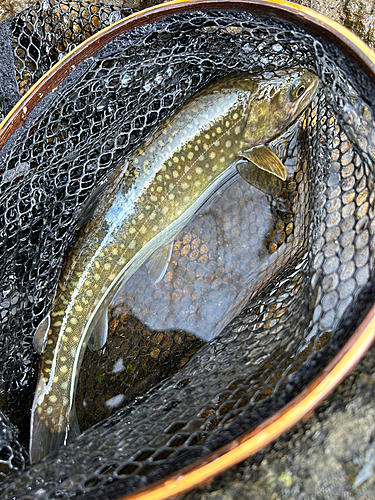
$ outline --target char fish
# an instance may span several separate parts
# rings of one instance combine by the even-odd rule
[[[75,409],[75,395],[78,376],[85,350],[90,341],[94,349],[105,345],[108,307],[121,286],[147,261],[150,279],[155,283],[163,277],[171,255],[174,237],[187,223],[198,209],[226,182],[236,174],[236,160],[246,157],[252,164],[285,180],[286,170],[278,158],[265,144],[285,130],[302,112],[311,101],[318,86],[318,78],[304,68],[292,68],[260,74],[241,73],[225,77],[209,85],[188,100],[121,164],[111,174],[98,191],[98,201],[93,209],[91,199],[86,210],[91,219],[84,226],[64,265],[55,297],[50,312],[37,329],[34,340],[35,347],[41,354],[38,378],[31,414],[30,458],[32,462],[42,458],[51,451],[66,443],[79,432]],[[243,171],[239,173],[246,179]]]

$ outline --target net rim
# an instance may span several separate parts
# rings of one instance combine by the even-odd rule
[[[165,500],[182,494],[194,488],[208,483],[216,476],[249,457],[274,441],[303,419],[310,417],[314,410],[340,383],[353,369],[370,347],[375,340],[375,306],[374,304],[361,323],[347,342],[316,378],[289,403],[254,429],[214,452],[162,480],[156,482],[133,493],[118,497],[117,500]]]
[[[31,111],[45,95],[56,90],[61,81],[68,76],[78,64],[95,54],[106,44],[119,35],[127,31],[159,20],[174,14],[196,11],[219,10],[237,10],[246,11],[256,15],[265,15],[291,21],[302,26],[313,35],[320,35],[332,42],[373,79],[375,80],[375,52],[356,35],[333,20],[307,7],[291,3],[285,0],[175,0],[154,6],[132,14],[103,29],[83,42],[61,59],[31,87],[12,109],[0,124],[0,151],[11,136],[24,122]]]
[[[24,122],[30,112],[44,96],[56,89],[61,81],[80,63],[97,52],[112,39],[129,30],[164,18],[174,14],[196,11],[213,10],[240,10],[255,14],[281,18],[303,26],[308,33],[321,36],[334,44],[359,67],[365,71],[375,84],[375,52],[371,49],[357,36],[333,20],[306,7],[281,0],[174,0],[133,14],[102,30],[78,46],[52,67],[20,100],[0,124],[0,150],[11,136]],[[163,500],[186,492],[213,479],[217,475],[252,455],[272,442],[302,419],[309,416],[318,405],[328,396],[356,365],[375,340],[375,304],[344,346],[314,380],[289,403],[254,429],[211,454],[162,480],[154,483],[133,493],[118,497],[118,500]]]

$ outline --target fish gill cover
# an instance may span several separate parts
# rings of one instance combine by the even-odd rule
[[[323,368],[353,331],[373,301],[374,241],[374,85],[335,46],[310,35],[291,22],[232,11],[180,13],[122,34],[90,58],[78,65],[54,92],[45,96],[1,150],[0,219],[1,241],[1,300],[0,397],[2,413],[6,414],[1,424],[5,431],[1,456],[4,477],[0,490],[5,498],[96,498],[103,493],[110,499],[166,476],[250,430],[289,401]],[[321,81],[320,91],[295,132],[273,145],[288,170],[287,181],[267,187],[256,174],[250,184],[238,179],[221,194],[220,203],[211,206],[176,237],[169,271],[154,288],[147,286],[142,272],[116,300],[109,314],[110,333],[103,353],[86,351],[77,394],[79,424],[84,431],[76,441],[31,467],[27,466],[28,416],[37,374],[37,355],[31,342],[36,328],[48,312],[66,255],[77,235],[76,227],[81,208],[96,184],[191,95],[211,81],[230,73],[271,71],[298,65],[316,73]],[[260,245],[268,270],[252,291],[246,307],[213,339],[205,343],[184,330],[164,327],[166,306],[155,311],[159,321],[156,331],[134,315],[155,299],[177,304],[169,315],[186,314],[185,301],[191,299],[190,279],[199,279],[203,261],[209,264],[206,283],[209,292],[225,280],[236,281],[245,271],[225,266],[225,249],[230,241],[235,256],[238,247],[245,254],[253,249],[254,237],[262,226],[268,227]],[[11,60],[13,71],[1,76],[14,95],[21,94],[69,48],[69,32],[57,30],[69,8],[76,13],[75,37],[88,24],[93,31],[104,25],[112,8],[84,2],[40,3],[1,25],[7,35],[3,56]],[[261,192],[270,209],[265,216],[257,199]],[[143,292],[141,303],[134,303],[135,290]],[[14,102],[3,101],[4,114]]]

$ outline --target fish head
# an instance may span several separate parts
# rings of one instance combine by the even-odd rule
[[[318,77],[310,71],[299,67],[259,74],[255,92],[249,93],[249,99],[246,120],[243,133],[243,140],[245,144],[251,146],[263,144],[280,134],[305,110],[315,96],[319,83]]]

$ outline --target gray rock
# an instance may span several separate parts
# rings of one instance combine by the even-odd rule
[[[367,43],[370,47],[375,48],[375,3],[371,0],[348,0],[344,10],[345,14],[345,20],[344,24],[353,31]]]

